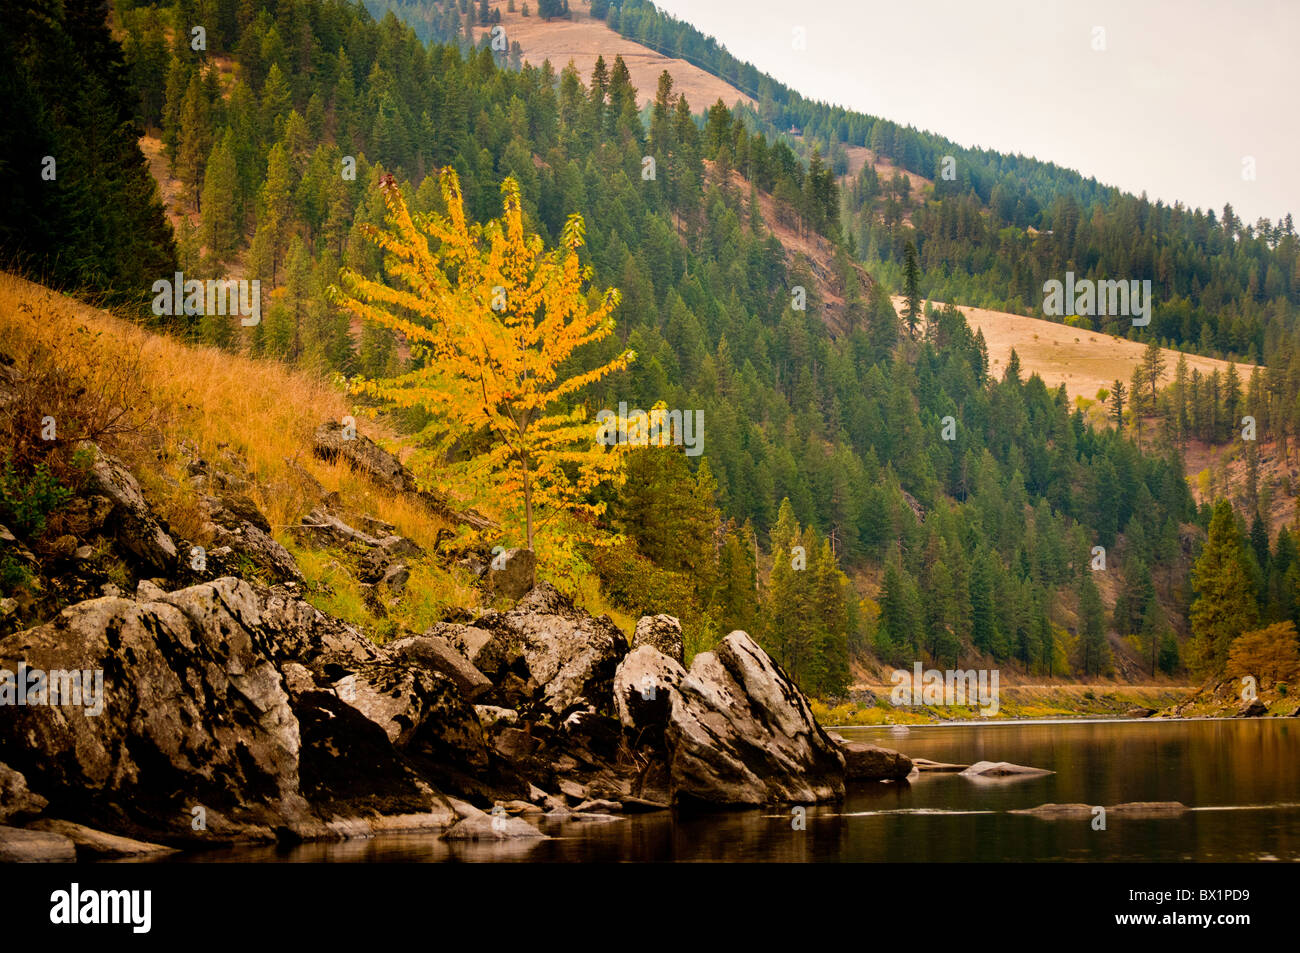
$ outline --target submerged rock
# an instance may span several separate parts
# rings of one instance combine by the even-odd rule
[[[961,776],[982,779],[1000,779],[1025,778],[1043,776],[1055,773],[1049,770],[1012,764],[1005,762],[980,761],[972,765],[961,772]]]

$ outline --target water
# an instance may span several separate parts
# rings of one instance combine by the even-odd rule
[[[790,810],[748,810],[679,818],[667,812],[602,822],[545,823],[552,840],[498,844],[450,844],[430,835],[394,835],[339,844],[313,844],[290,848],[242,848],[183,855],[176,860],[227,861],[884,861],[1300,861],[1300,720],[1237,720],[1106,722],[1011,722],[920,727],[900,735],[887,728],[841,729],[840,734],[942,762],[1006,761],[1054,770],[1055,774],[1035,778],[979,781],[948,774],[927,774],[909,783],[853,785],[842,805],[807,808],[807,830],[793,831]],[[1175,818],[1106,818],[1106,830],[1092,830],[1092,816],[1053,820],[1005,813],[1046,803],[1082,803],[1108,806],[1131,801],[1179,801],[1193,809]]]

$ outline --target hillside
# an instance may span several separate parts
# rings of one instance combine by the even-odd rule
[[[1097,401],[1099,390],[1110,390],[1117,378],[1127,384],[1145,349],[1141,342],[1097,331],[1088,331],[1043,319],[958,304],[970,327],[983,333],[994,373],[1000,375],[1006,367],[1012,350],[1016,351],[1025,374],[1038,373],[1052,390],[1064,383],[1071,400]],[[1196,370],[1207,376],[1213,372],[1226,373],[1231,362],[1192,354],[1185,354],[1189,371]],[[1183,352],[1162,348],[1166,363],[1166,374],[1170,374]],[[1256,365],[1237,363],[1238,374],[1247,379]],[[902,308],[902,296],[893,296],[894,307]],[[930,302],[938,308],[943,302]]]
[[[703,69],[682,59],[668,56],[619,35],[599,19],[592,17],[589,0],[570,0],[570,18],[546,20],[536,14],[524,18],[521,5],[515,13],[508,10],[506,0],[496,0],[488,5],[499,15],[507,43],[520,43],[524,61],[538,67],[548,60],[557,73],[571,61],[583,76],[590,75],[599,56],[609,64],[618,56],[622,57],[640,94],[639,106],[652,102],[660,74],[665,70],[673,77],[675,91],[685,96],[697,112],[720,100],[730,107],[739,102],[754,104],[752,97]],[[475,27],[475,39],[480,43],[493,27]]]

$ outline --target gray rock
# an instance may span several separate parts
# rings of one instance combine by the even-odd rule
[[[150,567],[170,576],[177,564],[177,549],[172,539],[162,528],[145,499],[137,481],[122,462],[101,452],[94,444],[82,443],[81,447],[88,447],[95,456],[88,477],[92,489],[110,500],[113,506],[106,522],[120,544]]]
[[[634,648],[619,664],[615,674],[613,690],[616,714],[635,747],[649,746],[662,747],[664,743],[664,732],[670,717],[673,694],[687,676],[686,669],[651,644],[644,643]]]
[[[1156,714],[1156,710],[1149,707],[1139,706],[1130,709],[1125,712],[1125,717],[1133,719],[1144,718],[1149,718]]]
[[[576,813],[601,813],[622,812],[622,806],[620,802],[597,798],[588,798],[572,809]]]
[[[1256,699],[1248,702],[1245,702],[1238,708],[1238,717],[1261,717],[1267,714],[1267,706],[1261,701]]]
[[[664,614],[641,617],[637,623],[631,646],[633,650],[643,645],[650,645],[666,656],[681,665],[684,660],[684,644],[680,622],[675,617]]]
[[[1162,817],[1182,814],[1188,810],[1187,806],[1180,802],[1170,801],[1163,802],[1127,802],[1106,808],[1108,814],[1125,817]]]
[[[746,633],[737,631],[727,636],[714,651],[696,655],[689,674],[679,688],[671,690],[672,702],[666,738],[670,754],[670,783],[675,800],[718,804],[760,804],[778,802],[820,802],[844,797],[844,758],[813,717],[805,696]]]
[[[389,593],[396,596],[404,592],[410,578],[410,569],[406,564],[398,562],[389,566],[380,581],[379,585],[386,589]]]
[[[466,656],[449,639],[437,634],[431,629],[422,635],[403,638],[392,643],[387,647],[390,654],[441,673],[450,678],[465,698],[472,700],[492,688],[492,682],[470,662]]]
[[[141,579],[137,585],[135,597],[138,602],[151,602],[156,601],[166,595],[166,591],[152,582],[146,579]]]
[[[1025,809],[1018,809],[1007,811],[1011,814],[1035,816],[1046,819],[1054,819],[1091,817],[1096,809],[1094,806],[1081,803],[1066,803],[1062,804],[1046,803],[1033,808]]]
[[[35,862],[70,862],[76,860],[76,847],[69,838],[57,834],[34,830],[4,826],[0,826],[0,862],[28,863]]]
[[[410,495],[420,500],[433,512],[443,517],[481,529],[490,528],[495,524],[473,511],[459,512],[452,509],[442,497],[419,488],[413,474],[394,456],[381,448],[367,437],[347,428],[341,423],[330,421],[320,425],[313,435],[313,452],[322,459],[331,460],[342,459],[354,469],[366,475],[377,484],[393,492]]]

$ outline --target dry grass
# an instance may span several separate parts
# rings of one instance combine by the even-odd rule
[[[1014,347],[1020,359],[1024,379],[1036,372],[1052,390],[1063,382],[1071,399],[1096,400],[1099,389],[1109,389],[1114,380],[1121,379],[1127,384],[1145,349],[1145,344],[1095,331],[1089,331],[1046,320],[979,308],[959,306],[973,331],[982,330],[986,341],[993,375],[1000,379]],[[1204,376],[1215,370],[1225,374],[1231,362],[1186,354],[1189,371],[1199,369]],[[1161,384],[1170,383],[1181,352],[1165,348],[1166,370]],[[1236,368],[1243,381],[1248,380],[1254,365],[1239,363]],[[904,299],[896,295],[893,300],[896,309],[901,309]],[[941,302],[931,302],[938,308]]]
[[[674,92],[685,94],[693,111],[706,110],[720,98],[729,107],[740,101],[755,104],[751,97],[710,73],[683,60],[666,56],[619,35],[602,21],[591,17],[589,3],[584,0],[570,0],[572,19],[543,20],[536,13],[536,0],[529,4],[531,12],[528,18],[522,17],[522,2],[516,2],[517,12],[508,12],[505,0],[493,0],[489,6],[500,11],[507,43],[520,42],[526,62],[538,67],[548,59],[558,74],[572,59],[584,83],[589,83],[597,56],[603,56],[608,67],[612,67],[615,56],[622,56],[638,94],[639,106],[654,100],[660,74],[666,69],[674,80]],[[491,26],[476,28],[476,39],[491,30]]]
[[[253,497],[278,532],[297,521],[314,503],[313,478],[327,491],[336,491],[352,508],[387,520],[424,547],[432,545],[444,524],[413,500],[384,492],[345,464],[320,461],[309,452],[312,432],[320,422],[356,413],[360,430],[377,439],[387,436],[380,426],[352,409],[344,392],[324,380],[273,361],[259,360],[161,335],[12,275],[0,274],[0,309],[7,317],[0,329],[0,351],[17,358],[41,347],[75,358],[69,364],[88,391],[110,386],[108,378],[126,357],[136,366],[135,382],[126,402],[137,429],[105,441],[105,449],[122,457],[131,467],[162,514],[181,533],[195,530],[198,504],[186,478],[184,444],[204,459],[220,462],[229,452],[241,456],[255,485]]]

